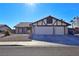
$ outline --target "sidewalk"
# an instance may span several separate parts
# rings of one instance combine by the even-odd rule
[[[27,42],[21,41],[16,41],[10,42],[12,41],[8,42],[0,42],[0,45],[20,45],[26,47],[72,47],[72,46],[60,44],[54,43],[45,42],[41,41],[34,40],[30,41],[25,41]]]

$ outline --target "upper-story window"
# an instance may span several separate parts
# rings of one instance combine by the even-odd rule
[[[52,18],[47,18],[47,24],[52,24]]]

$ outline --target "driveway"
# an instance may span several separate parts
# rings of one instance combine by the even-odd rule
[[[10,36],[2,37],[0,37],[0,41],[30,41],[32,39],[29,39],[30,35],[28,34],[11,34]]]
[[[66,36],[62,35],[53,35],[55,36],[49,35],[51,36],[45,35],[33,35],[32,38],[33,36],[33,40],[45,41],[53,43],[57,43],[69,45],[75,45],[79,46],[79,37],[78,37],[71,35],[64,35]]]

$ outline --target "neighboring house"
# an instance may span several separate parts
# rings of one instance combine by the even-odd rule
[[[75,28],[79,28],[79,17],[77,16],[75,17],[74,18],[72,22],[72,27]]]
[[[0,30],[3,31],[11,30],[12,29],[8,26],[3,24],[0,24]]]
[[[12,29],[8,26],[4,24],[0,24],[0,29],[1,33],[3,31],[9,31],[7,32],[12,33]]]
[[[79,34],[79,16],[76,16],[76,18],[75,16],[73,20],[71,20],[72,24],[72,29],[74,29],[73,32],[74,30],[74,34]]]
[[[25,34],[30,33],[31,29],[31,24],[30,26],[31,22],[20,22],[20,23],[15,26],[14,25],[16,34]]]
[[[32,24],[32,34],[35,35],[33,34],[38,35],[67,35],[68,33],[68,27],[66,27],[70,25],[70,24],[62,20],[60,20],[54,17],[50,16],[46,17],[33,23]]]

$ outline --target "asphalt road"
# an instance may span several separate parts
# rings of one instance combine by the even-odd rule
[[[79,56],[79,47],[31,47],[17,46],[0,46],[0,56]]]

